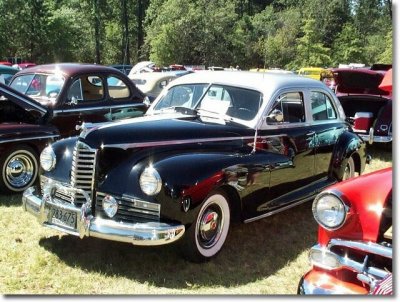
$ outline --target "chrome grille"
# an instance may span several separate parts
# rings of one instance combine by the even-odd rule
[[[84,190],[92,199],[92,194],[94,183],[95,174],[96,154],[96,150],[91,148],[85,144],[78,141],[74,149],[73,154],[72,166],[71,175],[71,186],[77,188]],[[81,194],[77,194],[75,197],[75,205],[82,205],[85,201],[85,197]]]
[[[118,210],[116,214],[112,219],[116,221],[131,222],[146,222],[150,220],[153,221],[159,221],[160,217],[160,204],[152,203],[124,196],[112,196],[117,200],[118,206]],[[108,218],[104,211],[102,206],[102,202],[106,194],[101,192],[97,192],[96,199],[96,213],[105,218]]]

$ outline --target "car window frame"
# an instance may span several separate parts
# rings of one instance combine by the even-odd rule
[[[133,98],[133,92],[128,81],[122,77],[118,75],[113,73],[109,73],[104,75],[103,82],[104,84],[105,82],[106,86],[105,92],[107,96],[105,97],[108,98],[114,105],[114,103],[119,104],[117,103],[123,102],[129,100]],[[120,98],[116,98],[110,95],[110,91],[108,82],[108,78],[109,78],[112,77],[116,78],[121,81],[125,84],[128,91],[128,96],[126,97]]]
[[[287,88],[281,89],[275,92],[270,99],[263,112],[261,116],[261,126],[258,128],[261,130],[275,129],[286,128],[291,128],[306,127],[310,125],[309,114],[309,101],[306,100],[309,98],[309,95],[304,88],[294,87],[289,87]],[[288,93],[301,93],[303,97],[303,103],[304,113],[305,117],[304,122],[287,122],[267,123],[267,117],[269,113],[270,113],[276,100],[282,95]]]

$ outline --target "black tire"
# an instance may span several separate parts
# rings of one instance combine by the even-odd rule
[[[343,173],[342,180],[346,180],[355,177],[355,165],[354,160],[352,156],[350,156],[346,164],[346,165],[345,169]]]
[[[196,219],[188,229],[182,242],[183,243],[182,250],[184,257],[188,260],[194,262],[204,262],[216,256],[220,251],[224,244],[229,231],[230,223],[230,209],[227,195],[220,191],[216,191],[208,197],[206,199],[203,203]]]
[[[1,175],[0,180],[0,190],[9,193],[18,193],[23,191],[34,184],[37,178],[38,172],[38,155],[30,146],[19,146],[10,149],[0,156],[0,162]]]

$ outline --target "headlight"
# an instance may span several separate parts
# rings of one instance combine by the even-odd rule
[[[161,178],[158,172],[152,167],[147,167],[143,172],[141,175],[139,180],[140,186],[143,192],[148,195],[154,195],[160,192],[162,184]]]
[[[106,195],[103,200],[102,202],[102,206],[105,213],[106,213],[108,217],[112,218],[117,212],[118,208],[118,204],[115,198],[109,195]]]
[[[40,163],[42,168],[46,171],[50,171],[55,168],[56,162],[56,156],[51,146],[48,146],[41,152],[40,157]]]
[[[313,203],[312,209],[315,220],[324,228],[330,230],[334,230],[342,226],[345,220],[348,211],[348,207],[344,203],[337,195],[332,192],[326,192],[328,193],[323,193],[317,196]]]

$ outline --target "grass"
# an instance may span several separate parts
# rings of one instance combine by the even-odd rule
[[[180,295],[238,295],[295,295],[300,277],[310,268],[308,261],[308,250],[316,241],[317,226],[311,214],[311,203],[307,203],[287,211],[253,223],[234,225],[231,230],[222,252],[212,261],[202,264],[196,264],[185,261],[179,255],[177,246],[169,245],[158,247],[137,247],[127,244],[92,238],[81,239],[41,227],[31,215],[23,211],[21,205],[21,195],[0,195],[0,249],[0,292],[4,294],[84,294]],[[392,165],[392,152],[372,147],[369,152],[373,157],[373,163],[367,167],[366,173]]]

